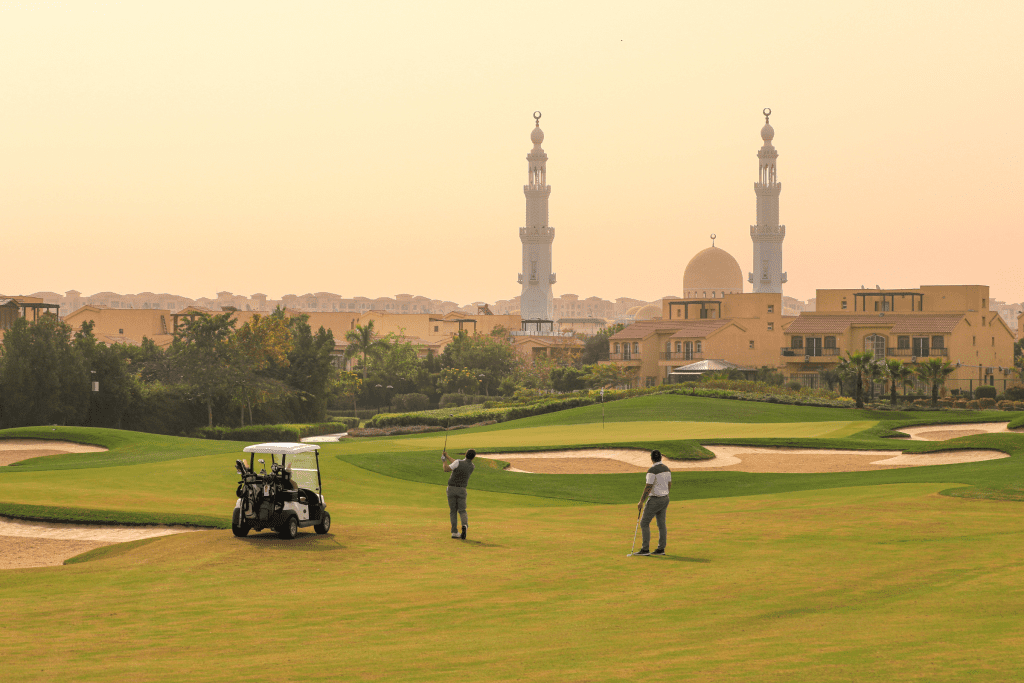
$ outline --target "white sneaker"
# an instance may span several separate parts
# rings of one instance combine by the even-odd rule
[[[454,533],[454,531],[451,535],[452,538],[455,539],[461,539],[461,537],[459,533]]]

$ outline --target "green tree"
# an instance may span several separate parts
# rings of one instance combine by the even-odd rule
[[[288,357],[292,344],[290,327],[282,315],[263,316],[255,313],[252,318],[241,326],[232,336],[233,357],[238,366],[237,371],[234,375],[235,387],[235,398],[240,408],[240,424],[244,425],[246,407],[248,408],[250,423],[253,423],[253,404],[260,405],[282,395],[286,389],[282,382],[267,374],[273,368],[287,368],[290,364]]]
[[[586,382],[585,377],[587,373],[582,370],[569,366],[571,367],[556,367],[551,369],[550,374],[552,387],[555,391],[564,392],[568,392],[580,390],[586,388]]]
[[[381,338],[375,338],[374,321],[370,319],[365,326],[356,325],[354,329],[347,332],[345,338],[348,343],[346,351],[346,358],[351,358],[358,355],[362,357],[361,369],[363,382],[366,383],[369,366],[368,359],[386,350],[388,342]]]
[[[624,324],[619,323],[611,326],[593,335],[587,337],[584,341],[584,346],[579,358],[580,365],[592,365],[597,363],[601,360],[608,360],[609,356],[609,350],[608,341],[611,336],[625,328]]]
[[[89,395],[89,377],[81,350],[71,344],[71,327],[51,315],[45,315],[32,323],[23,318],[16,319],[0,344],[0,424],[8,427],[45,424],[80,424],[87,415]]]
[[[470,335],[462,330],[448,345],[439,357],[441,368],[460,368],[469,371],[480,382],[482,393],[492,394],[506,377],[514,374],[520,367],[520,360],[507,337],[496,337],[478,334]]]
[[[583,368],[586,372],[585,379],[590,388],[615,387],[631,387],[639,373],[639,367],[634,366],[626,367],[613,363],[589,365]]]
[[[232,311],[220,314],[204,314],[187,319],[176,335],[169,350],[169,369],[171,382],[185,385],[193,395],[203,401],[207,409],[207,420],[209,428],[213,426],[213,406],[216,398],[228,395],[235,382],[237,371],[232,340],[235,323]]]
[[[116,344],[108,346],[98,342],[93,334],[94,321],[85,321],[74,335],[73,345],[81,352],[85,368],[89,375],[90,382],[98,382],[98,391],[90,391],[87,423],[93,426],[121,428],[124,415],[128,408],[135,390],[133,385],[135,381],[130,372],[129,367],[133,346],[126,344]]]
[[[873,362],[873,352],[869,351],[860,351],[858,352],[848,352],[846,359],[850,374],[856,378],[855,391],[855,400],[857,408],[864,408],[863,395],[863,379]]]
[[[905,384],[914,373],[911,367],[905,364],[899,359],[888,358],[883,365],[884,372],[890,383],[890,398],[892,407],[897,405],[897,384],[901,382]]]
[[[311,422],[323,421],[326,416],[326,403],[337,371],[331,359],[335,344],[332,332],[321,326],[314,335],[308,323],[308,316],[302,315],[290,318],[289,325],[293,343],[288,355],[289,364],[286,370],[287,383],[300,392],[292,398],[297,417],[301,420]]]
[[[945,382],[949,375],[955,371],[955,367],[949,362],[940,357],[932,357],[925,361],[919,363],[915,369],[916,373],[923,381],[932,384],[932,406],[936,407],[939,395],[939,389]]]

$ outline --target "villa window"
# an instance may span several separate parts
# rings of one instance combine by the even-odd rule
[[[638,354],[640,350],[639,347],[639,343],[634,341],[633,346],[633,353]]]
[[[678,353],[682,351],[682,343],[678,340],[675,345],[675,351]]]
[[[842,310],[846,310],[847,308],[847,302],[845,299],[841,301],[841,308]]]
[[[995,337],[992,337],[992,346],[995,346]]]
[[[774,327],[773,326],[773,322],[768,322],[767,325],[767,330],[769,331],[773,331]]]
[[[910,336],[902,335],[897,337],[897,349],[905,350],[910,348]]]
[[[767,313],[769,314],[773,314],[774,312],[774,305],[768,305],[767,309]]]
[[[437,333],[439,332],[439,326],[435,325],[434,328],[434,332]]]
[[[880,360],[885,358],[886,344],[886,337],[879,335],[868,335],[864,340],[864,350],[873,352],[874,358]]]
[[[684,360],[691,360],[693,357],[693,346],[692,342],[689,341],[685,342]]]
[[[926,357],[930,355],[929,342],[930,341],[928,337],[913,337],[913,355]]]
[[[803,349],[803,336],[793,336],[791,339],[791,348],[796,349]]]
[[[821,356],[822,352],[822,337],[807,337],[805,341],[806,342],[805,355],[816,356]]]
[[[620,352],[620,345],[619,343],[615,343],[614,346],[614,353],[616,353],[616,354]],[[436,332],[436,327],[435,330]]]
[[[754,340],[750,340],[749,343],[749,349],[753,349],[755,348],[755,344]]]
[[[695,352],[697,353],[701,353],[702,351],[702,342],[698,340],[698,341],[695,342]]]
[[[944,348],[944,340],[943,336],[939,335],[935,335],[931,337],[931,344],[932,348],[940,349]]]

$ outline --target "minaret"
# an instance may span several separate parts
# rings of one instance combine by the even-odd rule
[[[759,179],[754,186],[757,202],[757,224],[749,227],[753,245],[753,272],[749,273],[748,281],[753,283],[753,293],[781,293],[783,284],[787,282],[787,274],[782,271],[782,245],[786,232],[785,225],[779,225],[779,196],[782,184],[778,182],[776,163],[778,154],[772,143],[774,132],[768,121],[772,110],[766,108],[763,112],[766,122],[760,133],[764,144],[758,151],[759,165]]]
[[[520,230],[523,259],[522,271],[519,275],[519,282],[522,286],[520,305],[523,330],[532,332],[553,331],[553,299],[551,285],[557,281],[552,269],[552,244],[556,230],[548,225],[548,199],[551,189],[546,183],[546,166],[547,156],[540,145],[544,139],[543,131],[539,127],[540,111],[533,113],[536,124],[530,136],[534,146],[527,157],[529,177],[524,189],[526,200],[526,224]]]

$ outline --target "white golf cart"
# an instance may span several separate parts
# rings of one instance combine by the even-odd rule
[[[319,462],[319,445],[298,443],[266,443],[245,447],[243,451],[250,454],[248,464],[244,459],[236,460],[236,469],[242,478],[236,491],[237,499],[232,519],[232,530],[235,536],[246,536],[250,530],[275,529],[283,539],[294,539],[300,527],[313,526],[317,534],[325,534],[330,530],[331,520],[322,495]],[[267,472],[265,459],[256,459],[257,454],[268,455],[270,460],[270,473]],[[254,468],[257,463],[263,466],[258,474]]]

